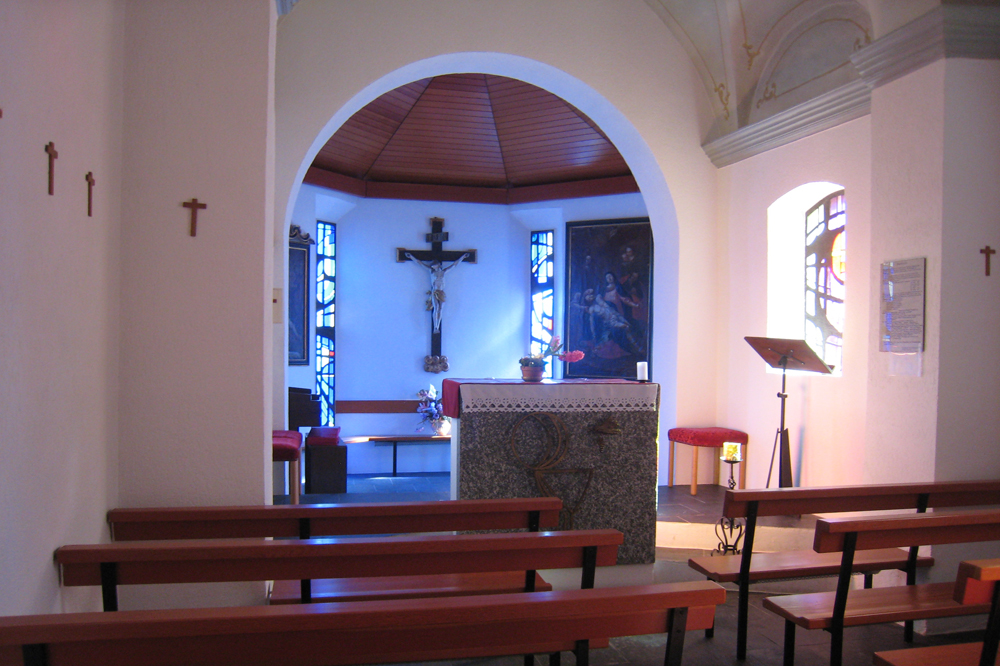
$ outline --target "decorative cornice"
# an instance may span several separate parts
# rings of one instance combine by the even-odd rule
[[[315,239],[312,239],[309,233],[303,232],[300,226],[291,224],[289,234],[289,242],[292,243],[307,245],[316,243]]]
[[[851,60],[860,75],[860,79],[703,145],[703,149],[717,167],[723,167],[870,113],[870,90],[944,58],[1000,59],[1000,7],[986,6],[942,5],[904,26],[880,38],[851,56]]]
[[[1000,8],[983,6],[941,5],[904,26],[880,38],[872,44],[851,55],[851,59],[862,78],[870,87],[874,88],[890,82],[942,58],[1000,59]]]
[[[870,112],[871,90],[863,81],[858,80],[833,90],[703,145],[704,150],[715,166],[720,168],[863,116]]]

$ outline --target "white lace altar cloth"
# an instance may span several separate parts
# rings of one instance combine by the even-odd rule
[[[509,384],[487,383],[462,383],[460,387],[460,400],[462,413],[485,412],[519,412],[532,411],[555,412],[637,412],[658,411],[659,385],[650,383],[523,383]]]

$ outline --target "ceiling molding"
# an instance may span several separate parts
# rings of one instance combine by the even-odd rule
[[[880,38],[871,45],[851,55],[851,59],[863,80],[872,88],[878,87],[922,68],[942,58],[1000,59],[1000,7],[942,5],[904,26]]]
[[[844,123],[870,113],[871,89],[862,81],[858,80],[838,88],[703,145],[704,150],[715,166],[720,168]]]
[[[636,193],[641,191],[632,175],[507,188],[408,183],[395,183],[366,181],[312,166],[307,171],[303,183],[364,198],[371,198],[493,204],[506,205],[554,200]]]
[[[870,113],[872,89],[908,74],[942,58],[1000,59],[1000,7],[942,5],[851,55],[851,61],[860,74],[860,79],[751,125],[704,144],[703,148],[715,166],[720,168],[803,138]]]

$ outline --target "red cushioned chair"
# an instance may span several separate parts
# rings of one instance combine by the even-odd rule
[[[298,505],[300,497],[300,453],[302,445],[302,435],[298,431],[274,430],[272,434],[272,461],[277,462],[288,462],[289,503]]]
[[[745,488],[746,483],[747,450],[748,434],[741,431],[718,427],[704,427],[702,428],[673,428],[668,431],[668,437],[670,449],[667,485],[672,488],[674,479],[674,460],[676,445],[683,444],[693,447],[692,456],[693,460],[692,465],[691,495],[697,495],[698,459],[698,447],[709,447],[721,449],[725,442],[740,443],[741,459],[739,477],[739,488]],[[719,485],[719,461],[715,459],[713,479],[714,484]]]
[[[305,493],[309,494],[314,493],[331,494],[346,493],[347,448],[339,437],[340,427],[312,427],[305,441],[306,465]]]

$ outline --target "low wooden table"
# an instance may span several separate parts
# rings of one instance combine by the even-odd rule
[[[393,448],[393,458],[392,477],[397,476],[397,448],[399,444],[416,444],[439,443],[450,442],[451,438],[447,435],[388,435],[384,436],[371,436],[353,437],[345,439],[345,442],[350,443],[363,442],[365,441],[377,444],[392,444]]]

